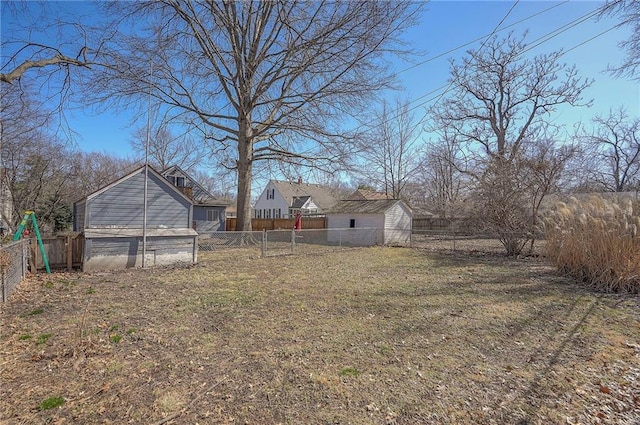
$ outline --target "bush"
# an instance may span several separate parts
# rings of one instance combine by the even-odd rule
[[[599,196],[593,196],[584,201],[579,201],[572,197],[568,203],[558,203],[544,221],[547,255],[559,270],[585,282],[598,289],[609,292],[621,292],[640,293],[640,204],[630,201],[607,201]]]

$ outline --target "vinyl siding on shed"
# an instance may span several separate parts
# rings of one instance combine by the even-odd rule
[[[384,233],[384,245],[409,245],[411,240],[411,230],[412,220],[411,215],[399,202],[385,212]]]
[[[402,201],[386,200],[378,200],[362,201],[354,200],[352,201],[340,201],[336,208],[336,212],[327,212],[327,228],[332,229],[341,229],[350,227],[351,220],[355,220],[355,229],[373,228],[377,229],[377,244],[392,245],[410,245],[411,237],[411,225],[412,217],[410,209]]]
[[[328,241],[333,242],[338,241],[343,244],[350,244],[360,246],[370,246],[382,243],[383,234],[382,227],[384,223],[384,219],[382,214],[327,214]],[[350,224],[352,219],[355,219],[355,228],[351,229]],[[361,229],[368,229],[366,232]]]
[[[327,214],[327,228],[350,228],[350,219],[355,219],[355,228],[383,228],[384,224],[384,216],[381,214],[370,214],[372,215],[358,214]]]
[[[96,195],[87,199],[86,204],[86,228],[95,228],[115,226],[134,228],[141,228],[143,224],[144,174],[142,169],[142,171]],[[147,196],[147,227],[178,228],[191,227],[190,216],[191,202],[173,190],[166,190],[170,183],[149,172]]]

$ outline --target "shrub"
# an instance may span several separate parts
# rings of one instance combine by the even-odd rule
[[[593,196],[582,202],[572,197],[567,203],[558,203],[550,214],[544,220],[547,256],[560,270],[591,285],[599,290],[610,292],[623,292],[640,293],[640,203],[629,200],[621,201],[608,201],[599,196]]]

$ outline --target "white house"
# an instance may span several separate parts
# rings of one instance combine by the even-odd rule
[[[255,204],[254,209],[254,218],[293,218],[298,211],[303,215],[322,215],[337,202],[325,187],[315,184],[304,183],[299,179],[297,183],[285,181],[270,180]]]
[[[337,203],[326,213],[329,238],[341,237],[341,242],[356,237],[360,243],[364,232],[332,232],[331,229],[376,229],[376,240],[374,244],[410,246],[412,222],[412,211],[402,200],[382,199],[380,200],[344,200]]]

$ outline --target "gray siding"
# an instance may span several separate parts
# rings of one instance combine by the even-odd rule
[[[94,228],[115,226],[129,228],[141,228],[143,223],[144,172],[142,168],[140,172],[123,181],[88,199],[86,208],[87,218],[86,228]],[[168,181],[158,178],[154,173],[149,173],[147,205],[147,227],[186,228],[191,227],[189,211],[191,207],[190,201],[175,192]]]
[[[195,223],[195,229],[198,233],[205,231],[209,232],[214,231],[224,231],[226,223],[226,214],[225,212],[226,208],[222,206],[212,206],[194,205],[193,210],[193,220]],[[218,221],[207,221],[207,210],[218,211]]]

